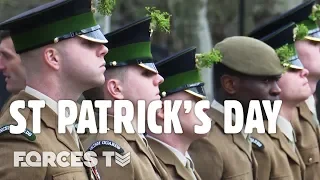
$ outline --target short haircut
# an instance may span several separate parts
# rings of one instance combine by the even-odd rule
[[[0,33],[0,44],[2,40],[10,36],[10,32],[6,30],[1,30]]]

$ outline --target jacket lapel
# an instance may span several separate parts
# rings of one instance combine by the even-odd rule
[[[154,168],[155,169],[157,170],[160,175],[162,175],[167,174],[164,172],[160,170],[162,169],[159,169],[161,166],[157,160],[156,162],[156,157],[152,151],[149,146],[146,146],[145,142],[141,139],[137,133],[129,134],[128,134],[124,128],[123,126],[121,135],[125,138],[128,143],[135,143],[135,144],[139,149],[149,160]],[[109,128],[114,130],[114,118],[112,115],[108,115],[108,121],[107,123]]]
[[[67,129],[66,128],[66,133],[62,134],[58,133],[58,115],[53,111],[46,105],[45,107],[41,109],[41,119],[44,124],[48,127],[54,130],[57,138],[58,140],[59,141],[66,146],[69,150],[74,151],[78,151],[79,149],[75,143],[74,139],[73,138]],[[21,99],[23,99],[27,101],[30,100],[40,100],[29,94],[24,91],[21,91]],[[30,109],[31,111],[33,110],[31,109]]]
[[[315,124],[312,119],[313,119],[313,115],[311,111],[309,109],[309,107],[308,107],[306,102],[302,102],[304,103],[299,104],[298,109],[298,111],[300,115],[303,118],[299,118],[299,120],[304,120],[308,122],[312,127],[315,132],[317,132],[317,128]]]
[[[258,169],[258,163],[254,155],[254,151],[251,151],[252,163],[253,161],[252,165],[253,171],[253,175],[254,179],[258,179],[258,173],[257,175]]]
[[[276,133],[268,134],[273,138],[274,138],[278,140],[281,148],[287,155],[289,157],[299,165],[300,165],[300,162],[298,158],[297,153],[293,150],[284,134],[281,131],[277,126]]]
[[[250,161],[252,161],[252,159],[249,147],[250,145],[248,141],[243,137],[242,133],[237,133],[239,134],[232,134],[233,141],[239,148],[240,149],[246,154]],[[224,129],[224,114],[217,110],[213,108],[209,108],[211,109],[208,112],[208,116],[219,126],[223,129]]]
[[[159,142],[155,141],[154,139],[148,138],[148,141],[152,149],[155,153],[156,156],[166,165],[170,165],[174,167],[177,174],[184,179],[193,179],[192,176],[188,170],[183,165],[173,152],[169,149]]]

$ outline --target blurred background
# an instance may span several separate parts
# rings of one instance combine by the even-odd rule
[[[229,36],[240,35],[246,35],[257,26],[282,13],[296,6],[305,0],[116,0],[116,7],[111,17],[102,17],[97,14],[97,20],[102,27],[105,34],[141,18],[147,14],[145,7],[155,7],[162,11],[166,11],[172,14],[171,23],[171,34],[166,34],[155,32],[152,39],[153,45],[152,49],[155,60],[158,60],[191,46],[196,46],[198,54],[208,51],[218,42]],[[0,21],[3,21],[22,12],[37,6],[52,1],[50,0],[0,0]],[[212,70],[206,69],[202,72],[206,85],[205,87],[210,99],[213,99],[213,85]]]

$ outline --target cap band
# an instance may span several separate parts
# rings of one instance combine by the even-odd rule
[[[206,95],[204,87],[204,83],[203,82],[200,82],[192,84],[187,84],[183,86],[179,87],[175,88],[177,89],[173,89],[166,91],[161,91],[166,93],[163,93],[165,94],[160,93],[162,97],[162,98],[179,92],[184,91],[190,94],[200,98],[202,99],[206,99]]]
[[[129,60],[140,59],[152,59],[151,48],[151,43],[149,42],[139,42],[141,43],[136,43],[123,46],[115,48],[110,49],[109,53],[105,56],[105,59],[107,63],[113,62],[115,61],[118,65],[118,63],[125,62]]]
[[[20,53],[27,49],[39,46],[49,42],[53,43],[56,37],[60,37],[67,34],[71,34],[74,32],[80,32],[85,29],[96,26],[97,24],[92,13],[93,12],[89,12],[58,21],[51,24],[49,24],[23,32],[18,34],[12,33],[12,39],[15,45],[17,53]]]
[[[178,74],[172,76],[166,77],[164,82],[161,84],[160,85],[160,90],[161,92],[165,91],[166,92],[177,88],[182,87],[189,84],[193,84],[197,83],[202,82],[200,75],[200,72],[197,70],[192,70],[190,71],[189,71]]]

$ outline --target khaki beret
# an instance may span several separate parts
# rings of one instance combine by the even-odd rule
[[[276,53],[274,49],[265,43],[259,40],[250,37],[240,36],[232,36],[234,37],[229,37],[218,43],[216,45],[214,48],[220,51],[222,55],[221,63],[231,69],[244,74],[256,76],[274,76],[281,75],[283,71],[283,67],[281,65],[280,60]]]

